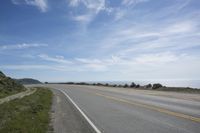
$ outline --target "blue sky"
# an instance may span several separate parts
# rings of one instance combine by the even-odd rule
[[[200,1],[198,0],[56,0],[2,0],[0,6],[0,69],[8,75],[15,78],[30,77],[38,79],[42,81],[95,81],[118,80],[175,79],[200,79]]]

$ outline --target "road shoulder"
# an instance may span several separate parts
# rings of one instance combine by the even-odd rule
[[[91,128],[81,115],[76,109],[69,101],[63,93],[58,90],[54,89],[52,89],[54,95],[53,100],[51,115],[52,121],[52,125],[55,133],[92,133],[93,131]]]

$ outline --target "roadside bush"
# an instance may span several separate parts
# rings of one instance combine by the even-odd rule
[[[139,88],[140,86],[138,83],[135,87],[135,88]]]
[[[128,84],[125,84],[124,87],[125,88],[129,87]]]
[[[76,84],[73,82],[67,82],[64,84]]]
[[[133,81],[130,86],[132,88],[136,87],[136,85]]]
[[[81,85],[90,85],[88,83],[84,82],[79,82],[74,84]]]
[[[95,84],[98,86],[102,86],[104,84],[99,83]]]
[[[116,87],[118,86],[115,84],[111,86]]]
[[[118,87],[124,87],[122,85],[118,85]]]
[[[157,84],[153,84],[152,89],[157,89],[162,87],[163,86],[159,83],[155,83]]]
[[[144,87],[148,88],[152,88],[152,86],[153,85],[149,84]]]

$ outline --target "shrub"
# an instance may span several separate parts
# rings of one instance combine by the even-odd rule
[[[154,83],[152,89],[157,89],[162,87],[163,86],[159,83],[156,83],[155,85]]]
[[[124,87],[125,88],[129,87],[128,84],[125,84]]]
[[[139,88],[140,86],[138,83],[135,87],[135,88]]]
[[[102,86],[102,84],[100,83],[95,84],[98,86]]]
[[[114,83],[113,87],[117,87],[116,83],[115,85]]]
[[[136,85],[133,81],[130,86],[132,88],[136,87]]]
[[[79,82],[74,84],[81,85],[90,85],[88,83],[84,82]]]
[[[118,85],[118,87],[122,87],[122,85]]]
[[[66,84],[76,84],[73,82],[66,82]]]
[[[107,84],[106,82],[105,86],[109,86],[108,82]]]
[[[144,87],[148,88],[152,88],[152,86],[153,85],[149,84]]]

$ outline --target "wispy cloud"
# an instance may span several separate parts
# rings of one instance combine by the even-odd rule
[[[81,65],[79,66],[83,66],[86,68],[102,71],[111,71],[111,68],[115,68],[120,67],[123,69],[118,71],[123,71],[127,68],[131,66],[150,65],[157,66],[164,65],[170,63],[172,63],[185,58],[189,57],[188,55],[184,54],[177,54],[170,52],[160,52],[162,53],[148,54],[140,54],[136,56],[133,57],[129,56],[124,57],[122,56],[112,56],[109,58],[103,59],[79,58],[74,59]]]
[[[69,5],[73,7],[76,7],[80,5],[81,4],[83,4],[87,9],[91,9],[92,10],[96,12],[94,13],[98,13],[100,10],[104,10],[105,8],[105,0],[70,0]]]
[[[27,43],[23,43],[21,44],[7,45],[0,45],[0,50],[13,50],[22,49],[33,48],[40,47],[44,47],[48,46],[48,44],[44,44],[30,43],[32,44]]]
[[[151,64],[156,65],[169,63],[174,62],[182,58],[184,58],[187,56],[184,54],[177,55],[175,54],[170,52],[166,52],[164,53],[159,53],[151,54],[147,54],[139,55],[139,56],[135,58],[135,60],[137,63],[146,64]]]
[[[110,11],[109,7],[106,7],[106,5],[105,0],[70,0],[69,5],[70,6],[76,8],[80,6],[83,6],[85,8],[84,12],[73,14],[72,18],[73,20],[81,22],[81,23],[86,24],[90,23],[100,11],[105,11],[110,12]]]
[[[161,50],[165,49],[166,50],[175,50],[195,47],[200,45],[199,43],[196,43],[200,40],[198,37],[200,32],[198,27],[199,27],[197,20],[194,19],[189,17],[188,20],[183,21],[179,20],[174,21],[159,25],[159,24],[155,26],[154,24],[141,24],[137,23],[137,24],[127,26],[130,28],[125,27],[121,27],[119,26],[109,33],[109,31],[107,34],[99,43],[100,46],[106,50],[111,49],[118,47],[121,48],[119,51],[135,52],[138,51],[143,52],[147,52],[146,50],[150,51]],[[185,40],[184,42],[183,44],[183,40]]]
[[[114,15],[114,20],[119,20],[121,19],[129,13],[127,12],[133,12],[130,9],[132,8],[127,8],[127,6],[131,6],[132,7],[137,5],[137,4],[149,1],[150,0],[124,0],[122,1],[122,5],[126,5],[123,7],[124,6],[118,7],[113,7],[108,4],[109,2],[106,3],[106,0],[70,0],[69,2],[69,6],[71,7],[78,8],[80,6],[84,7],[86,9],[82,12],[77,14],[78,13],[73,14],[72,19],[76,21],[83,22],[81,23],[87,24],[91,22],[101,11],[107,12],[108,14],[112,14],[113,17]]]
[[[22,65],[19,64],[15,65],[0,65],[1,70],[2,69],[11,70],[48,70],[63,71],[71,71],[73,70],[66,67],[67,66],[57,65],[43,65],[35,64],[37,65],[32,64],[28,65]]]
[[[48,61],[60,63],[70,64],[73,62],[66,60],[63,56],[59,56],[51,57],[45,54],[41,54],[37,56],[39,57],[43,60]]]
[[[48,4],[47,0],[12,0],[12,3],[17,5],[24,4],[28,5],[35,6],[42,12],[46,12],[48,8]]]
[[[116,9],[115,10],[115,20],[120,20],[121,19],[126,15],[127,11],[128,10]]]
[[[196,23],[196,22],[188,20],[189,21],[182,22],[178,22],[171,25],[166,28],[165,28],[163,32],[160,33],[164,35],[168,34],[170,35],[171,34],[181,34],[185,33],[192,32],[194,31],[197,24]]]
[[[132,5],[136,5],[136,4],[149,1],[150,0],[122,0],[122,4],[128,6]]]
[[[47,65],[1,65],[0,68],[3,69],[19,70],[24,70],[39,69],[49,69],[49,68],[53,69],[53,68]]]
[[[82,73],[86,72],[93,73],[93,72],[108,73],[119,76],[119,79],[140,79],[138,78],[149,79],[155,78],[157,77],[168,78],[172,75],[177,74],[183,79],[186,74],[188,78],[192,74],[188,72],[192,69],[197,70],[200,65],[198,61],[199,58],[195,57],[191,55],[183,54],[179,54],[171,52],[164,52],[166,53],[159,52],[161,53],[149,54],[141,54],[137,56],[132,57],[132,56],[128,57],[112,56],[108,58],[76,58],[71,60],[72,64],[60,63],[54,63],[42,65],[45,63],[40,61],[41,64],[28,64],[24,65],[19,64],[15,65],[0,65],[0,68],[4,70],[22,70],[20,71],[27,70],[46,70],[44,71],[50,70],[58,72],[78,72]],[[115,76],[111,80],[116,80]],[[62,56],[57,58],[63,58]],[[92,80],[93,78],[89,79]]]
[[[86,23],[90,22],[93,16],[91,15],[93,14],[85,14],[83,15],[73,16],[73,20],[80,22],[82,22]]]

